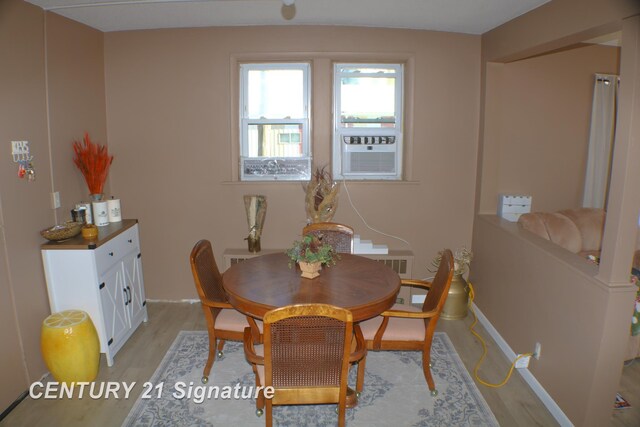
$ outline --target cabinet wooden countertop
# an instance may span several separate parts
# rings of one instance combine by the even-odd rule
[[[120,222],[112,223],[108,225],[98,227],[98,237],[95,239],[87,240],[80,234],[73,238],[59,242],[50,241],[41,245],[41,250],[53,250],[60,249],[64,250],[79,249],[94,249],[104,244],[115,237],[138,223],[138,219],[124,219]]]

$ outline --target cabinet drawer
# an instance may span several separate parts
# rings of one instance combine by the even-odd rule
[[[133,250],[139,248],[139,239],[136,225],[113,239],[95,249],[95,257],[97,272],[99,276]]]

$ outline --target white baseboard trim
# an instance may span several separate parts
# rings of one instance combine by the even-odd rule
[[[522,377],[532,390],[540,399],[545,406],[560,425],[564,427],[573,427],[573,424],[557,404],[528,369],[517,369],[517,371]],[[484,315],[474,302],[473,308],[480,323],[504,353],[508,360],[514,360],[517,355]]]

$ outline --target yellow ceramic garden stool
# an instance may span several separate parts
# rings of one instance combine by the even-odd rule
[[[74,382],[89,382],[95,380],[98,373],[100,354],[100,347],[98,335],[90,317],[86,312],[79,310],[68,310],[52,314],[45,319],[42,324],[41,341],[41,349],[45,363],[56,381],[69,383]]]

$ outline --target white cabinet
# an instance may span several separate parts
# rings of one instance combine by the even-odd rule
[[[56,312],[69,309],[81,309],[89,314],[97,330],[100,340],[101,353],[105,353],[108,366],[112,366],[114,356],[141,323],[148,320],[146,306],[137,220],[124,220],[120,223],[114,223],[104,227],[99,227],[99,235],[96,241],[88,241],[79,236],[64,242],[43,244],[41,248],[50,303],[51,311]]]

